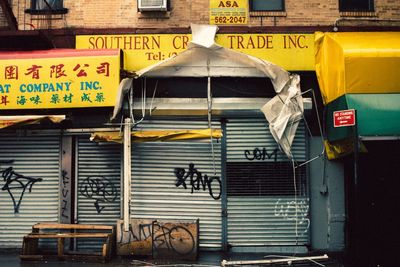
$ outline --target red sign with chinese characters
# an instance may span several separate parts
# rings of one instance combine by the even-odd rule
[[[355,110],[353,109],[349,109],[351,110],[342,110],[333,112],[334,127],[340,127],[351,126],[355,125]]]

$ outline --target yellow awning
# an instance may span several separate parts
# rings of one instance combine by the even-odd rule
[[[31,124],[36,124],[41,122],[47,120],[53,123],[59,123],[63,120],[65,119],[65,115],[53,115],[49,116],[31,115],[25,115],[21,116],[0,116],[0,129],[1,129],[13,126],[19,126]]]
[[[400,32],[357,32],[325,33],[317,32],[315,35],[315,55],[316,71],[319,84],[324,103],[327,104],[341,96],[349,93],[353,94],[386,93],[400,93]]]
[[[140,131],[132,132],[132,142],[143,142],[166,141],[179,141],[195,139],[210,139],[211,129],[200,129],[198,130],[156,130]],[[122,133],[116,132],[96,132],[91,135],[90,141],[99,142],[113,142],[122,143]],[[222,138],[222,131],[218,129],[212,129],[212,138]]]

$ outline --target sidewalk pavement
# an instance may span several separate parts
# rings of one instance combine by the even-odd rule
[[[197,260],[193,262],[187,262],[167,259],[159,260],[148,258],[124,257],[115,257],[110,261],[106,263],[81,262],[61,261],[20,261],[19,255],[19,251],[13,250],[11,251],[0,251],[0,267],[76,267],[80,266],[91,267],[142,267],[146,266],[165,267],[212,267],[221,266],[221,262],[225,260],[229,262],[236,261],[256,261],[268,259],[281,259],[285,257],[284,255],[277,255],[273,256],[265,253],[233,253],[211,252],[200,252]],[[314,262],[310,261],[303,261],[299,262],[295,261],[289,262],[270,264],[259,264],[233,265],[236,266],[246,266],[250,267],[261,266],[314,266],[337,267],[344,267],[340,260],[330,257],[327,259],[318,260]],[[321,256],[324,254],[313,255],[316,256]]]

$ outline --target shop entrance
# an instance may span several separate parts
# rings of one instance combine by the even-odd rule
[[[399,174],[400,158],[400,141],[370,141],[365,143],[369,153],[360,155],[359,204],[359,220],[355,227],[359,229],[358,237],[355,241],[357,249],[357,257],[364,266],[399,266],[398,252],[400,251],[400,233],[399,229],[400,223],[400,178]]]

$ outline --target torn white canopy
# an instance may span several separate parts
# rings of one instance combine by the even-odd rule
[[[269,128],[272,135],[279,145],[281,150],[291,159],[293,158],[291,147],[299,123],[303,116],[304,107],[300,89],[300,79],[298,75],[291,75],[289,81],[282,91],[265,104],[261,109],[269,123]]]
[[[191,24],[192,34],[192,40],[189,44],[187,49],[175,56],[143,69],[135,73],[140,77],[265,77],[270,78],[276,92],[280,92],[289,79],[289,73],[280,67],[272,63],[246,54],[223,47],[215,43],[215,34],[218,29],[216,25],[203,25]]]
[[[132,86],[132,82],[133,82],[132,78],[124,78],[120,83],[117,94],[116,103],[114,107],[113,114],[111,120],[111,121],[115,119],[120,111],[122,109],[123,105],[124,96],[128,93]]]
[[[262,109],[266,117],[270,124],[270,130],[275,139],[289,158],[293,158],[290,149],[298,123],[298,120],[303,111],[303,104],[301,94],[300,96],[299,76],[295,75],[291,76],[287,71],[272,63],[262,59],[223,47],[215,43],[215,35],[218,29],[216,25],[205,25],[191,24],[192,40],[189,44],[187,49],[177,55],[145,68],[136,72],[137,77],[152,77],[156,78],[177,77],[262,77],[269,78],[274,86],[274,90],[278,95],[268,102]],[[122,88],[130,87],[128,81],[123,81]],[[122,104],[121,102],[117,108],[121,108]]]

